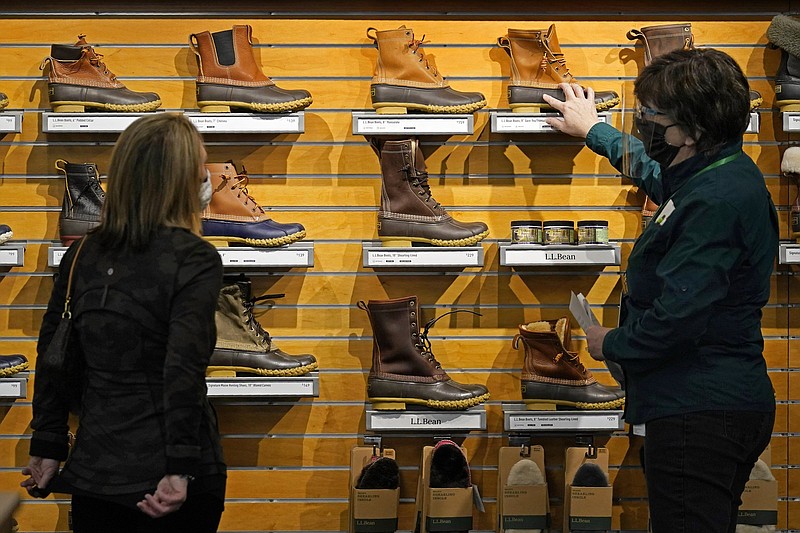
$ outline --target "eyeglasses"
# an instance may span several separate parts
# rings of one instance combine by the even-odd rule
[[[637,102],[635,109],[636,118],[641,119],[645,117],[648,117],[652,118],[658,116],[667,116],[667,113],[662,112],[643,105]]]

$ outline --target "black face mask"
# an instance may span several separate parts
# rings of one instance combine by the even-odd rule
[[[667,168],[676,157],[681,147],[671,145],[666,141],[665,136],[667,129],[677,124],[662,125],[658,123],[640,118],[635,118],[635,124],[638,131],[640,140],[642,140],[646,154],[652,159]]]

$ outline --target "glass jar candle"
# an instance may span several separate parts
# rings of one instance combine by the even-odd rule
[[[575,229],[574,222],[570,221],[559,220],[555,221],[543,221],[543,244],[550,245],[566,245],[575,243]]]
[[[580,221],[577,223],[578,231],[578,244],[602,244],[606,245],[609,243],[608,228],[608,221],[604,220],[588,220],[586,221]]]
[[[521,221],[511,221],[511,244],[542,244],[542,221],[523,220]]]

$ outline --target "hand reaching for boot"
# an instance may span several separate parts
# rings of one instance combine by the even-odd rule
[[[565,97],[564,102],[548,95],[543,95],[544,101],[564,116],[562,117],[548,117],[546,121],[548,125],[563,133],[578,137],[585,138],[592,126],[601,121],[596,111],[594,90],[590,87],[585,90],[578,84],[560,83],[559,87],[563,90]]]

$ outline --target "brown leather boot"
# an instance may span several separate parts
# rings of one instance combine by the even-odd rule
[[[443,206],[432,197],[424,157],[416,139],[396,141],[386,141],[374,136],[369,141],[380,159],[382,172],[381,204],[378,216],[378,236],[385,243],[392,241],[407,246],[409,242],[427,243],[436,246],[469,246],[477,243],[488,235],[488,226],[482,222],[461,222],[452,218]]]
[[[229,112],[234,108],[273,113],[297,111],[304,109],[312,103],[311,93],[303,89],[293,90],[282,89],[264,74],[260,66],[256,62],[252,49],[252,28],[248,25],[234,25],[233,29],[212,33],[208,31],[190,35],[189,43],[196,56],[199,71],[196,84],[198,106],[202,112]]]
[[[234,279],[226,277],[218,298],[215,320],[217,331],[216,345],[208,366],[208,372],[221,371],[231,371],[264,376],[296,376],[305,374],[319,367],[314,356],[309,354],[290,355],[275,347],[269,334],[259,323],[253,314],[253,305],[259,301],[283,297],[283,295],[267,295],[255,298],[251,298],[251,282],[242,276]]]
[[[126,88],[107,67],[102,61],[102,55],[95,52],[94,48],[85,41],[85,35],[79,35],[79,39],[75,45],[51,45],[51,55],[43,60],[39,69],[44,70],[46,63],[50,64],[48,88],[50,104],[55,112],[84,112],[87,108],[118,112],[145,112],[152,111],[160,107],[161,101],[158,94],[150,92],[135,92]]]
[[[524,350],[524,361],[521,380],[523,401],[527,404],[552,404],[578,409],[612,409],[621,407],[624,403],[624,390],[617,388],[607,387],[597,382],[591,372],[581,363],[577,353],[569,350],[571,343],[569,318],[563,317],[557,320],[535,322],[519,326],[519,334],[515,336],[512,345],[517,350],[521,340]]]
[[[6,94],[0,92],[0,110],[2,110],[6,108],[9,104],[9,100]]]
[[[557,38],[555,24],[551,24],[548,30],[532,30],[508,29],[508,34],[498,38],[497,44],[511,56],[511,77],[508,89],[508,101],[513,112],[537,113],[544,109],[551,109],[542,96],[546,94],[563,101],[565,97],[563,91],[558,87],[558,83],[579,83],[570,73]],[[606,110],[619,104],[620,99],[617,93],[612,91],[595,92],[595,104],[597,110]]]
[[[371,92],[372,106],[381,114],[405,114],[409,109],[431,113],[471,113],[485,106],[487,102],[483,94],[475,92],[462,92],[452,89],[434,64],[432,58],[426,58],[421,46],[425,40],[416,40],[412,29],[402,26],[398,29],[378,31],[374,28],[368,28],[367,37],[374,43],[378,50],[378,55],[375,74],[372,81]]]
[[[486,401],[489,397],[488,389],[481,385],[461,384],[451,379],[433,355],[427,335],[430,328],[439,318],[458,311],[452,311],[428,322],[420,335],[419,328],[420,315],[418,302],[415,296],[381,301],[358,302],[358,307],[368,312],[373,331],[373,345],[372,366],[368,379],[368,397],[374,408],[382,410],[402,410],[409,404],[422,405],[430,408],[451,410],[466,409]]]
[[[100,224],[102,210],[105,197],[105,193],[99,180],[97,166],[93,163],[71,163],[60,159],[55,162],[55,169],[64,176],[65,188],[59,220],[59,234],[63,246],[69,246],[76,240],[86,235],[88,231]]]
[[[645,201],[642,208],[642,232],[648,226],[659,207],[655,202],[645,195]]]
[[[247,190],[248,177],[244,168],[239,173],[232,162],[225,163],[207,163],[206,167],[210,173],[213,194],[209,206],[202,212],[202,230],[205,239],[212,241],[243,243],[260,247],[274,247],[289,244],[305,238],[305,228],[299,223],[281,224],[269,218],[263,209]]]

